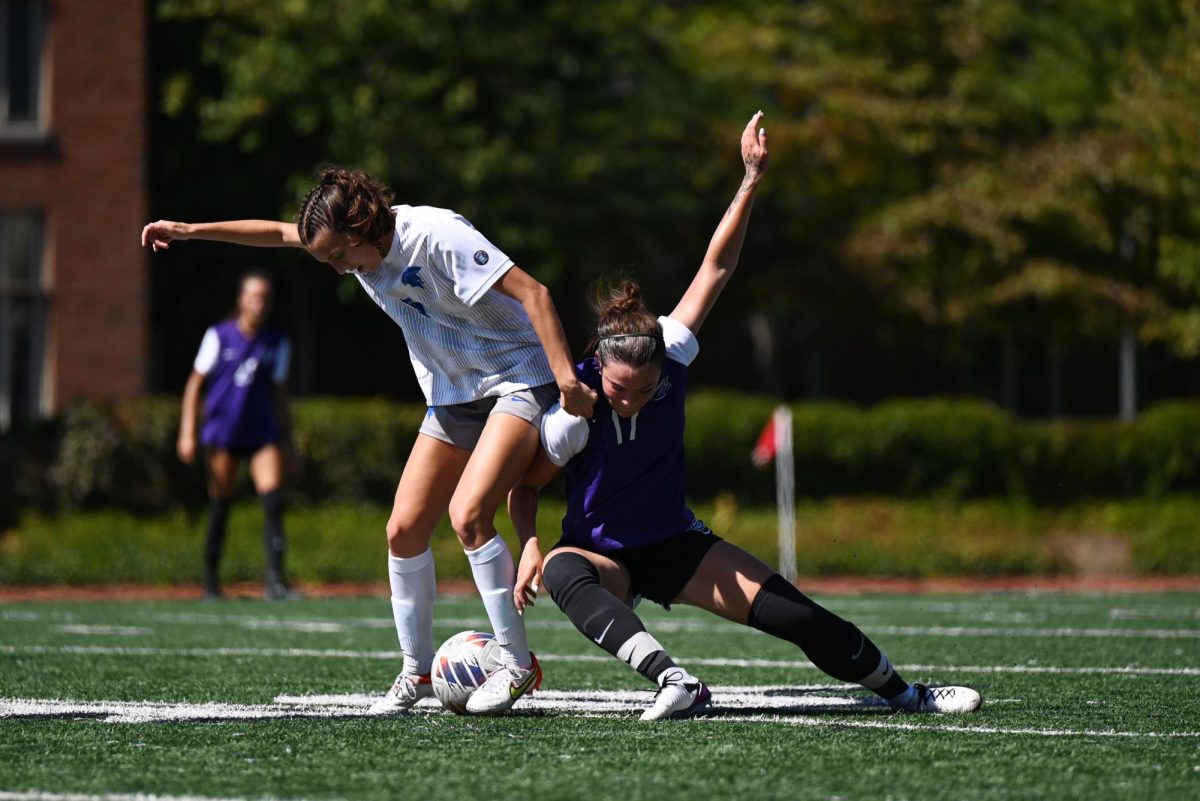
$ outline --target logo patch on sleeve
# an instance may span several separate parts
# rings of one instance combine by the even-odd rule
[[[477,250],[474,254],[473,258],[476,264],[482,266],[486,264],[489,260],[489,256],[487,252],[483,250]]]

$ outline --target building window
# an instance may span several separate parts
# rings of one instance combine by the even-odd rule
[[[48,317],[48,299],[43,257],[44,225],[39,214],[0,214],[0,430],[8,430],[12,425],[43,416],[48,410],[45,369],[45,345]]]
[[[0,134],[37,134],[43,129],[42,85],[44,52],[44,0],[0,0]]]

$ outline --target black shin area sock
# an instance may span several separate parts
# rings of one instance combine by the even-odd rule
[[[894,670],[879,648],[853,624],[821,607],[776,573],[765,582],[752,604],[748,623],[751,627],[798,645],[818,669],[839,680],[863,684],[885,698],[892,698],[904,691],[908,685]]]
[[[210,499],[209,508],[209,514],[206,533],[205,556],[205,574],[204,581],[207,590],[215,592],[219,587],[219,564],[226,535],[228,517],[231,505],[231,500],[224,498]]]
[[[592,563],[577,553],[558,553],[548,561],[543,572],[543,581],[552,598],[577,629],[607,652],[630,665],[645,677],[656,682],[661,673],[675,665],[659,643],[648,633],[637,614],[600,584],[598,572]]]
[[[285,548],[285,539],[282,526],[283,502],[281,490],[276,489],[260,495],[260,500],[264,516],[263,541],[267,562],[267,575],[269,580],[279,583],[283,582],[283,559]]]

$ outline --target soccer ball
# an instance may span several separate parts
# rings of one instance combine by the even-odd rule
[[[473,692],[484,683],[489,675],[501,666],[497,653],[499,647],[492,634],[474,631],[463,631],[451,637],[443,643],[436,653],[431,673],[431,678],[434,694],[444,707],[458,714],[465,714],[467,701]]]

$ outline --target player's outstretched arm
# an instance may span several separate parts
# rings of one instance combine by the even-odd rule
[[[741,154],[745,169],[745,176],[726,213],[716,228],[703,261],[691,284],[678,304],[669,316],[687,326],[693,333],[697,333],[716,300],[736,268],[749,220],[755,193],[769,162],[769,155],[765,128],[759,127],[764,114],[760,110],[751,119],[743,131],[741,139]]]
[[[142,247],[150,247],[155,251],[169,249],[172,242],[193,239],[209,240],[256,247],[302,247],[295,223],[264,220],[243,220],[203,223],[187,223],[174,221],[160,220],[147,224],[142,230],[141,241]]]
[[[540,489],[558,474],[558,468],[550,460],[544,449],[539,448],[537,455],[525,474],[508,493],[508,512],[521,544],[521,554],[514,586],[514,605],[523,613],[525,607],[534,605],[541,578],[542,555],[537,533],[536,521]]]

